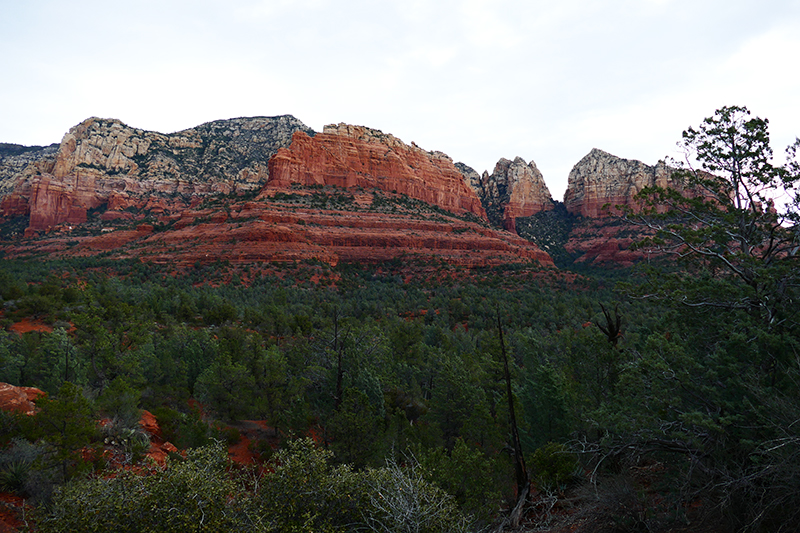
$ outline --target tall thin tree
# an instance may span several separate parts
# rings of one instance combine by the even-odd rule
[[[515,413],[508,359],[505,347],[502,325],[499,310],[497,313],[497,324],[500,342],[501,354],[504,366],[504,375],[506,386],[511,434],[514,457],[515,474],[517,489],[517,503],[509,518],[512,528],[518,527],[524,505],[528,498],[530,487],[530,480],[527,471],[521,445]]]

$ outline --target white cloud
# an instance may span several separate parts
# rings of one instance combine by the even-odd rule
[[[243,21],[250,21],[254,18],[262,19],[266,19],[300,9],[305,11],[312,10],[317,10],[325,7],[330,4],[329,0],[260,0],[256,1],[240,3],[239,5],[234,5],[233,12],[237,18]]]
[[[459,10],[460,19],[464,25],[466,38],[475,46],[508,49],[520,45],[523,40],[519,20],[513,21],[515,13],[515,4],[496,0],[466,0],[461,3]],[[510,23],[508,19],[513,19]]]

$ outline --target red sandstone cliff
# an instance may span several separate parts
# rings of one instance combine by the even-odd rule
[[[108,252],[115,258],[132,258],[179,267],[225,261],[235,264],[296,261],[313,259],[335,265],[340,262],[379,262],[400,259],[440,260],[453,264],[472,267],[536,261],[543,266],[553,266],[551,257],[535,245],[511,233],[488,228],[485,224],[464,220],[421,203],[415,204],[400,195],[375,191],[346,191],[328,187],[294,189],[288,194],[278,189],[268,189],[254,201],[222,201],[209,208],[185,209],[179,213],[161,215],[159,232],[151,224],[140,224],[133,229],[108,225],[101,234],[85,236],[53,233],[38,239],[0,246],[0,252],[10,259],[35,256],[64,257],[88,256]]]
[[[368,128],[344,125],[330,126],[313,138],[285,116],[272,119],[239,119],[218,122],[170,135],[136,130],[114,120],[90,119],[70,130],[54,154],[50,152],[35,165],[0,166],[0,194],[4,193],[2,217],[30,216],[26,236],[39,235],[38,240],[26,239],[0,247],[7,257],[51,256],[66,257],[110,253],[114,256],[177,264],[209,263],[220,260],[241,263],[314,259],[334,264],[340,261],[383,261],[405,257],[434,258],[462,265],[477,266],[536,261],[549,267],[552,258],[531,243],[512,234],[488,228],[483,222],[487,217],[479,199],[447,155],[428,151]],[[255,201],[242,201],[228,192],[262,189]],[[525,212],[525,199],[513,203],[512,213]]]
[[[365,127],[340,124],[326,126],[323,132],[311,137],[301,132],[295,133],[290,147],[280,149],[270,161],[268,187],[288,187],[293,184],[308,185],[333,185],[346,188],[359,187],[399,193],[440,207],[456,214],[472,213],[486,220],[486,214],[479,199],[467,185],[462,176],[449,157],[439,152],[428,152],[414,145],[409,146],[393,136]]]
[[[521,157],[516,157],[513,161],[503,158],[498,161],[492,174],[485,172],[479,177],[476,172],[462,164],[459,168],[469,180],[471,186],[479,196],[492,224],[516,233],[516,219],[531,216],[537,213],[553,209],[554,205],[551,194],[545,183],[542,175],[533,161],[526,163]]]
[[[267,161],[280,147],[288,144],[294,131],[312,131],[292,116],[244,118],[213,122],[169,135],[132,128],[117,120],[90,118],[70,129],[56,151],[51,147],[0,161],[0,217],[6,220],[18,216],[30,216],[27,236],[49,230],[61,224],[74,225],[86,221],[87,211],[104,205],[114,196],[118,205],[143,206],[156,197],[181,207],[200,197],[259,189],[267,180]]]
[[[635,197],[644,187],[683,188],[680,178],[673,177],[674,170],[662,162],[649,166],[639,161],[623,159],[597,149],[594,149],[575,165],[569,175],[568,189],[565,194],[564,203],[568,212],[585,218],[576,223],[570,233],[564,249],[578,261],[598,265],[630,266],[646,257],[643,251],[630,251],[630,245],[648,234],[643,229],[620,223],[615,217],[621,215],[621,209],[617,206],[629,208],[635,211],[641,206]]]
[[[644,188],[653,186],[679,188],[680,184],[672,178],[672,169],[661,162],[652,167],[636,160],[629,160],[620,158],[598,149],[593,149],[574,166],[568,177],[568,187],[564,197],[564,202],[568,211],[573,214],[593,218],[599,218],[621,213],[615,206],[626,206],[636,209],[634,197]]]

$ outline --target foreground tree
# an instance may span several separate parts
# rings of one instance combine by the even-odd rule
[[[123,471],[112,477],[89,478],[75,481],[58,489],[50,507],[39,509],[35,530],[47,533],[80,531],[89,532],[122,531],[133,533],[203,531],[271,531],[252,518],[243,505],[245,491],[240,479],[228,475],[230,464],[225,447],[215,445],[190,451],[184,461],[168,462],[164,469],[153,466],[143,472]]]
[[[744,107],[724,107],[697,127],[684,131],[682,143],[690,163],[676,171],[682,182],[681,190],[652,188],[641,191],[642,210],[626,214],[628,221],[648,228],[652,235],[639,245],[677,257],[683,269],[671,264],[648,268],[645,284],[632,290],[633,296],[656,299],[677,311],[633,356],[620,377],[618,405],[610,406],[600,422],[615,431],[605,443],[614,453],[624,449],[682,457],[672,463],[684,476],[678,491],[684,502],[697,495],[713,502],[743,530],[791,530],[800,518],[800,472],[795,466],[800,460],[800,367],[799,305],[800,268],[798,264],[800,197],[793,191],[798,179],[797,151],[800,140],[787,149],[788,163],[782,167],[773,164],[766,119],[752,118]]]
[[[96,421],[97,414],[93,404],[85,395],[81,388],[69,382],[65,382],[53,398],[47,397],[40,398],[36,403],[39,410],[35,415],[24,421],[26,435],[32,441],[40,441],[44,443],[48,451],[45,457],[45,468],[57,467],[61,475],[61,481],[65,481],[86,467],[85,455],[91,457],[92,442],[96,440],[98,434]]]
[[[649,228],[655,234],[638,245],[659,253],[677,256],[690,269],[667,276],[659,278],[659,286],[653,285],[651,294],[679,301],[686,306],[738,310],[757,315],[769,327],[779,326],[794,319],[795,307],[792,303],[798,286],[798,263],[800,208],[800,197],[794,188],[800,176],[797,154],[800,138],[786,150],[788,162],[785,166],[773,165],[767,120],[755,117],[744,107],[723,107],[697,127],[683,131],[682,145],[688,163],[678,165],[676,173],[682,183],[681,189],[645,188],[639,196],[644,208],[626,217],[629,222]]]

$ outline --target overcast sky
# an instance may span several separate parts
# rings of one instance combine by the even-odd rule
[[[776,155],[800,133],[800,0],[435,0],[225,0],[69,0],[0,0],[0,141],[28,145],[58,143],[69,128],[91,116],[117,118],[134,127],[170,133],[216,119],[291,114],[319,132],[325,124],[343,122],[373,127],[429,150],[440,150],[480,171],[492,170],[499,157],[535,160],[556,200],[562,198],[570,168],[594,147],[649,164],[677,154],[675,145],[684,129],[699,122],[723,105],[746,105],[757,116],[769,118]]]

